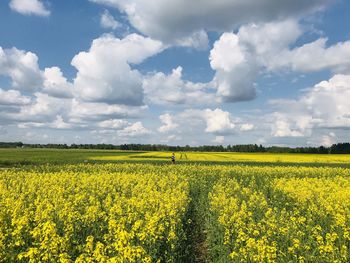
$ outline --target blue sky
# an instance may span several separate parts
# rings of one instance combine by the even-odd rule
[[[330,145],[337,142],[349,141],[350,117],[350,36],[350,2],[345,0],[277,1],[273,0],[251,1],[228,0],[188,2],[177,0],[154,0],[151,5],[147,0],[78,0],[72,1],[6,0],[0,3],[0,141],[21,141],[31,143],[156,143],[176,145],[229,144],[254,143],[269,145],[304,146],[309,145]]]

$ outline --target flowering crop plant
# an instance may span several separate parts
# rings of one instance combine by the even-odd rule
[[[183,238],[182,222],[189,200],[189,186],[185,178],[175,174],[160,176],[149,171],[142,172],[134,172],[127,166],[128,172],[113,171],[109,165],[85,167],[80,166],[58,167],[51,171],[47,166],[44,170],[26,171],[7,170],[0,173],[0,261],[5,262],[140,262],[173,261]]]
[[[181,164],[177,165],[126,163],[76,164],[44,165],[4,169],[0,170],[0,262],[197,262],[201,260],[208,262],[348,262],[350,258],[350,168],[289,166]]]

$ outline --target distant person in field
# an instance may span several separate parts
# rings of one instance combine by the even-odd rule
[[[175,163],[175,153],[172,153],[172,155],[171,160],[174,165]]]

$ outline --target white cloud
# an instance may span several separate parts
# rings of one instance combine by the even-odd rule
[[[211,66],[216,72],[213,82],[217,90],[217,95],[225,101],[230,102],[242,101],[254,99],[256,95],[256,89],[254,83],[258,76],[263,72],[277,72],[283,69],[304,72],[327,70],[337,73],[350,73],[350,41],[342,42],[326,47],[326,39],[322,38],[310,43],[307,43],[299,47],[290,48],[303,33],[297,21],[292,19],[283,21],[260,24],[250,24],[242,26],[236,34],[232,33],[224,33],[214,44],[214,46],[210,53],[210,62]]]
[[[32,103],[27,105],[23,105],[18,113],[12,115],[12,117],[15,121],[26,122],[37,122],[46,123],[54,121],[58,115],[66,115],[69,111],[71,107],[70,100],[52,97],[46,94],[38,92],[34,94],[34,98],[32,99]]]
[[[0,87],[0,105],[25,105],[30,103],[31,102],[31,98],[27,96],[22,96],[20,92],[16,90],[7,90],[9,91],[2,90]]]
[[[159,132],[163,133],[167,132],[172,131],[178,127],[178,125],[177,124],[173,122],[172,116],[169,114],[162,114],[164,115],[160,115],[159,118],[163,124],[158,130]]]
[[[239,129],[241,130],[239,131],[250,131],[254,129],[254,125],[249,123],[243,123],[245,124],[241,124]]]
[[[189,36],[178,39],[175,42],[176,45],[184,47],[192,47],[199,50],[204,50],[208,48],[209,41],[207,33],[203,30],[200,30],[195,32]]]
[[[217,88],[217,94],[225,101],[233,102],[238,101],[250,100],[256,97],[252,79],[253,80],[256,74],[256,68],[254,64],[251,60],[250,55],[244,48],[240,46],[238,36],[232,33],[224,33],[219,40],[214,43],[214,46],[210,53],[210,62],[211,66],[216,72],[213,82]]]
[[[35,93],[30,102],[24,105],[16,105],[16,110],[10,111],[2,116],[11,123],[19,123],[18,127],[23,128],[41,128],[64,129],[99,129],[101,128],[105,130],[121,130],[127,127],[130,123],[124,119],[140,117],[147,108],[147,106],[137,107],[131,107],[120,105],[110,105],[103,103],[90,103],[82,102],[74,98],[56,98],[44,93]]]
[[[72,102],[71,110],[69,114],[72,122],[81,123],[106,120],[115,119],[122,119],[129,118],[140,117],[147,108],[147,106],[137,107],[132,107],[121,105],[111,105],[104,103],[89,103],[80,101],[76,99],[73,99]]]
[[[284,20],[261,24],[250,24],[242,26],[239,30],[237,34],[241,48],[250,54],[250,58],[249,62],[259,68],[259,70],[267,68],[269,70],[273,70],[272,64],[276,61],[281,61],[281,53],[287,51],[291,45],[295,43],[298,38],[302,35],[303,31],[297,21],[293,19],[288,20]]]
[[[101,15],[100,20],[100,24],[103,28],[108,29],[110,29],[114,30],[120,26],[119,22],[115,20],[115,19],[110,13],[108,10],[105,10]]]
[[[221,144],[224,143],[225,137],[223,136],[216,136],[214,140],[212,142],[217,144]]]
[[[219,108],[213,109],[188,109],[175,115],[171,116],[172,121],[178,125],[178,132],[201,132],[212,133],[218,135],[226,135],[233,134],[237,131],[239,131],[239,118],[233,118],[230,112],[223,110]]]
[[[300,37],[303,32],[298,24],[295,20],[288,20],[280,22],[245,26],[241,27],[238,33],[239,41],[243,47],[252,52],[252,56],[256,58],[256,64],[261,68],[272,72],[287,68],[294,71],[305,72],[311,72],[325,70],[330,70],[336,73],[346,73],[350,72],[350,41],[340,42],[327,47],[327,38],[321,38],[309,43],[306,43],[301,46],[291,49],[290,45],[294,43]]]
[[[163,47],[160,42],[135,34],[131,34],[121,40],[111,35],[106,35],[94,40],[88,52],[81,52],[73,58],[72,64],[78,71],[76,78],[74,80],[74,86],[77,96],[86,101],[93,102],[103,102],[113,104],[141,105],[143,102],[142,76],[138,71],[131,68],[129,64],[136,64],[140,63],[147,58],[156,54],[162,51]]]
[[[118,131],[118,135],[122,136],[123,137],[135,137],[149,135],[151,132],[147,129],[145,128],[141,122],[136,122],[126,127],[122,130]]]
[[[9,125],[16,124],[18,128],[42,128],[63,129],[67,129],[72,127],[72,125],[64,121],[67,116],[69,112],[71,107],[70,100],[64,99],[60,99],[52,97],[44,93],[36,92],[29,100],[28,97],[20,97],[14,102],[18,103],[15,109],[9,109],[1,115],[6,121]]]
[[[271,101],[271,104],[277,108],[277,110],[272,116],[273,121],[272,130],[272,135],[278,137],[297,137],[310,136],[314,129],[350,129],[350,119],[347,114],[350,112],[350,105],[348,101],[350,97],[350,75],[335,75],[328,81],[323,81],[306,91],[298,100],[287,100]]]
[[[294,19],[289,19],[285,20],[275,21],[269,23],[251,24],[245,25],[240,28],[237,34],[239,41],[243,46],[247,50],[257,56],[259,64],[265,65],[268,64],[272,57],[288,48],[292,44],[302,35],[303,31],[298,23],[298,21]]]
[[[60,98],[67,98],[72,97],[72,92],[73,88],[72,84],[68,82],[61,71],[58,67],[45,68],[44,71],[41,71],[38,64],[38,59],[37,55],[31,52],[27,52],[16,48],[6,49],[2,49],[0,46],[0,75],[6,76],[11,79],[11,88],[27,92],[33,92],[38,91],[49,94],[49,95]]]
[[[98,123],[98,126],[102,128],[109,129],[114,129],[119,130],[123,128],[125,128],[128,123],[127,121],[119,119],[109,119],[111,120],[106,120]]]
[[[237,34],[231,33],[224,33],[214,44],[214,46],[210,53],[210,62],[211,66],[216,72],[213,82],[217,88],[217,95],[221,97],[224,101],[231,102],[251,100],[256,97],[256,91],[254,82],[259,73],[259,70],[265,66],[265,63],[269,62],[275,54],[286,48],[297,39],[301,32],[296,21],[292,20],[262,24],[249,24],[241,27]]]
[[[64,121],[62,116],[61,115],[57,115],[56,118],[50,126],[51,128],[58,129],[69,129],[73,127],[72,125]]]
[[[213,133],[221,134],[232,133],[235,127],[235,125],[231,119],[230,113],[217,108],[217,109],[213,110],[207,109],[204,112],[204,117],[207,126],[205,130],[206,132]]]
[[[233,70],[238,66],[243,63],[248,62],[245,56],[245,52],[244,48],[239,45],[239,38],[236,34],[230,33],[225,33],[221,35],[219,40],[215,42],[213,48],[210,52],[210,63],[212,68],[216,70],[220,69],[226,72],[229,72]]]
[[[50,11],[46,8],[42,2],[38,0],[11,0],[9,4],[10,8],[15,11],[24,15],[33,15],[44,16],[48,16],[50,15]]]
[[[317,121],[317,125],[321,127],[339,128],[346,127],[350,127],[350,119],[346,114],[350,114],[350,105],[349,101],[350,95],[350,75],[334,75],[331,79],[327,81],[323,81],[317,84],[302,97],[301,101],[308,109],[312,111],[313,118]]]
[[[168,75],[160,72],[154,74],[150,74],[144,78],[143,82],[143,86],[145,93],[146,98],[146,102],[154,104],[164,105],[179,104],[211,104],[216,101],[215,94],[211,92],[210,84],[199,83],[195,83],[188,81],[182,80],[182,67],[178,67],[175,69],[173,69],[172,73]]]
[[[220,32],[234,29],[241,24],[253,22],[261,22],[275,20],[284,17],[298,16],[322,9],[333,0],[316,0],[306,1],[302,0],[288,1],[263,0],[257,1],[250,0],[246,1],[234,0],[219,0],[215,1],[209,0],[189,1],[167,0],[156,0],[151,3],[146,0],[90,0],[90,1],[115,7],[127,14],[130,23],[137,29],[144,34],[167,43],[176,43],[177,40],[192,36],[204,30],[209,31],[216,31]]]
[[[35,54],[31,52],[27,52],[20,50],[16,48],[8,49],[2,49],[0,46],[0,75],[7,76],[11,78],[12,84],[12,88],[15,89],[29,91],[33,91],[37,90],[42,87],[43,79],[43,75],[39,68],[38,63],[38,58]]]
[[[229,112],[219,108],[213,109],[189,109],[171,114],[163,114],[166,116],[161,119],[165,119],[171,124],[167,125],[163,125],[165,129],[168,133],[157,133],[161,138],[161,142],[167,142],[171,141],[165,136],[169,134],[175,135],[176,137],[183,145],[188,144],[195,145],[202,144],[208,144],[208,142],[212,142],[221,144],[224,136],[225,139],[229,138],[231,142],[241,136],[243,132],[253,129],[257,129],[254,125],[243,121],[239,118],[234,116]],[[178,126],[176,128],[166,129],[174,123]],[[219,141],[214,142],[212,138],[213,135],[217,136]],[[254,136],[252,131],[249,136]],[[172,121],[168,121],[169,118]],[[251,119],[250,122],[254,122]]]
[[[44,81],[43,89],[42,91],[54,97],[63,98],[70,98],[72,97],[73,85],[67,81],[60,69],[57,67],[53,67],[49,68],[46,68],[44,72],[44,76],[45,80]]]
[[[286,50],[280,54],[274,59],[275,65],[269,65],[275,67],[287,66],[294,70],[294,71],[309,72],[325,70],[329,69],[337,73],[350,73],[350,41],[340,42],[331,46],[327,47],[326,45],[327,39],[321,38],[313,42],[305,44],[303,46],[290,50]]]
[[[291,115],[288,114],[275,112],[273,115],[274,119],[274,122],[272,126],[272,135],[276,137],[299,137],[310,136],[312,127],[311,122],[311,118],[307,115],[302,114],[304,113],[298,114],[294,113]]]

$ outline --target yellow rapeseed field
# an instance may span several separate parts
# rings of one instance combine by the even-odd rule
[[[292,154],[284,153],[286,154],[264,153],[246,153],[224,152],[180,152],[176,154],[176,160],[182,162],[182,161],[215,162],[228,162],[251,163],[301,163],[320,164],[325,163],[330,164],[335,163],[342,164],[346,164],[350,163],[350,154],[334,154],[330,155],[324,154]],[[153,160],[170,160],[171,152],[142,152],[125,155],[118,154],[101,156],[89,157],[89,159],[94,160],[117,161],[127,161],[144,160],[148,161]]]
[[[2,171],[0,177],[0,262],[7,262],[76,262],[140,262],[173,261],[183,237],[182,222],[189,199],[189,185],[185,179],[175,174],[159,176],[148,171],[144,173],[123,172],[111,171],[109,165],[85,168],[77,166],[72,171],[67,167],[60,167],[55,171],[46,170],[24,171],[11,170]]]
[[[106,164],[42,165],[34,167],[0,169],[0,262],[195,262],[199,260],[210,262],[350,262],[350,168],[287,166],[181,164],[177,165],[161,164],[111,163]]]

